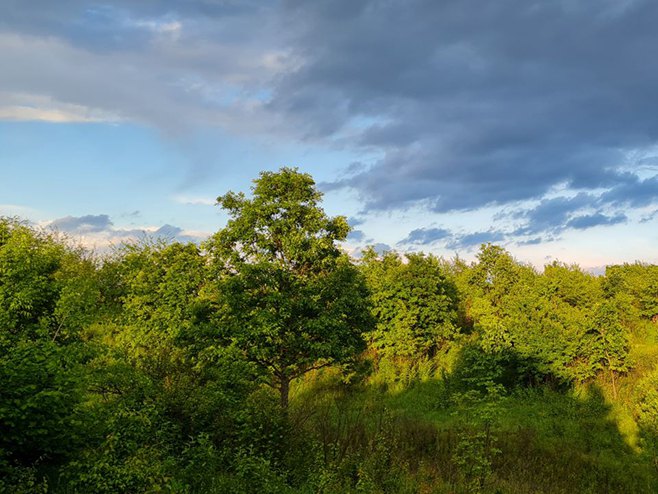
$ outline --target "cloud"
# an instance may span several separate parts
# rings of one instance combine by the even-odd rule
[[[194,196],[182,195],[178,195],[173,198],[176,203],[187,205],[192,205],[213,206],[217,204],[217,199],[204,196]]]
[[[401,244],[407,244],[426,245],[431,244],[440,240],[444,240],[452,236],[451,231],[440,228],[419,228],[421,229],[416,229],[410,232],[406,238],[399,242]]]
[[[94,111],[80,107],[76,107],[73,111],[65,108],[38,108],[26,106],[5,106],[0,108],[0,120],[17,121],[39,121],[55,123],[81,123],[104,122],[112,122],[118,120],[108,116],[94,115]]]
[[[0,119],[69,122],[125,121],[153,126],[167,132],[179,132],[203,126],[229,128],[238,133],[268,125],[258,109],[274,77],[289,66],[286,51],[271,39],[274,19],[267,16],[257,18],[268,9],[263,5],[221,6],[207,1],[187,2],[185,7],[167,2],[147,2],[149,6],[117,0],[94,6],[82,1],[61,2],[44,5],[42,13],[36,6],[10,0],[0,3],[0,65],[13,68],[0,74]],[[249,28],[258,20],[258,29]]]
[[[572,197],[557,197],[549,199],[544,199],[536,206],[530,209],[517,211],[513,216],[524,219],[527,222],[513,233],[516,235],[531,235],[546,232],[556,233],[562,230],[566,227],[568,220],[573,213],[596,201],[590,194],[581,193]]]
[[[630,174],[625,174],[619,184],[611,188],[603,194],[600,199],[600,203],[605,204],[611,204],[617,206],[622,206],[641,207],[650,205],[658,202],[658,176],[643,180]]]
[[[172,239],[183,232],[182,228],[167,224],[165,224],[156,230],[153,234],[155,236],[167,238],[171,238]]]
[[[526,240],[517,242],[517,245],[521,246],[528,245],[537,245],[542,243],[548,240],[541,237],[537,237]]]
[[[525,220],[525,224],[513,231],[511,235],[522,236],[544,234],[544,240],[550,239],[555,235],[567,229],[583,230],[594,226],[613,225],[627,222],[628,218],[624,213],[618,212],[606,215],[603,211],[587,212],[588,209],[599,206],[608,207],[612,205],[620,206],[629,201],[639,200],[631,194],[627,196],[626,186],[620,185],[601,195],[581,193],[571,197],[565,197],[561,196],[543,200],[536,206],[529,209],[517,211],[511,215],[516,218]],[[613,201],[608,198],[613,195],[621,199]],[[527,245],[527,240],[520,245]]]
[[[498,230],[493,230],[464,233],[455,233],[443,228],[422,228],[411,231],[407,237],[398,243],[398,245],[410,244],[413,245],[429,245],[441,241],[447,249],[463,249],[470,250],[474,247],[487,243],[503,242],[506,238],[506,234]]]
[[[640,223],[646,223],[651,221],[658,216],[658,209],[656,209],[649,213],[642,216],[640,220]]]
[[[60,2],[0,1],[0,66],[12,68],[0,72],[0,119],[60,122],[128,122],[148,125],[170,133],[215,126],[229,133],[301,141],[326,149],[339,147],[350,152],[350,161],[333,182],[322,184],[322,189],[354,188],[364,205],[364,213],[420,206],[438,215],[498,206],[517,210],[516,225],[505,237],[542,238],[591,222],[620,219],[619,209],[645,208],[658,201],[658,174],[647,167],[658,142],[658,64],[648,63],[658,42],[658,3],[646,1],[581,0],[570,2],[529,2],[522,0],[483,3],[473,0],[352,1],[335,0],[268,2],[195,0],[187,2],[109,0],[98,5],[79,0]],[[471,232],[451,241],[467,243],[486,232]],[[410,242],[429,241],[419,233]],[[560,186],[562,197],[551,195]]]
[[[378,255],[382,255],[387,252],[393,251],[392,247],[389,245],[385,243],[376,243],[369,245],[370,248],[371,246]]]
[[[107,214],[87,215],[78,217],[70,216],[60,218],[44,223],[48,228],[68,234],[73,240],[88,248],[103,251],[112,246],[122,243],[140,241],[150,238],[168,241],[191,242],[197,243],[208,237],[209,233],[187,231],[174,225],[166,224],[158,227],[152,226],[145,226],[141,228],[126,228],[116,227]]]
[[[352,228],[363,224],[366,221],[362,218],[354,217],[349,217],[348,219],[348,223],[351,228],[352,226]]]
[[[490,231],[477,232],[466,234],[458,235],[446,246],[451,249],[469,249],[487,243],[493,243],[502,242],[505,238],[504,232],[490,230]]]
[[[608,216],[601,213],[596,213],[594,214],[577,216],[573,218],[567,223],[567,227],[581,230],[603,225],[613,225],[621,223],[625,223],[628,219],[625,214],[620,214],[613,216]]]
[[[362,242],[366,237],[365,233],[363,231],[359,230],[352,230],[348,235],[347,240],[349,241],[358,242]]]
[[[80,217],[69,216],[57,219],[50,222],[49,226],[54,229],[67,233],[81,233],[81,234],[98,232],[110,229],[113,224],[108,215],[104,214],[99,215],[87,215]]]
[[[355,138],[351,144],[379,155],[367,169],[358,169],[336,181],[327,188],[353,187],[361,196],[367,211],[397,209],[419,204],[439,213],[546,200],[550,191],[562,183],[570,194],[562,200],[571,213],[527,227],[529,232],[563,227],[578,207],[567,198],[580,192],[581,210],[625,203],[635,207],[655,199],[658,177],[633,181],[636,163],[627,161],[632,152],[639,162],[658,140],[658,95],[653,89],[658,82],[658,66],[647,64],[658,37],[654,22],[658,15],[658,5],[650,2],[629,2],[622,9],[617,2],[531,3],[520,0],[492,3],[485,8],[478,2],[417,0],[409,2],[370,2],[330,1],[289,3],[297,31],[293,48],[303,62],[297,70],[283,76],[268,107],[304,127],[305,138],[336,139],[347,133]]]

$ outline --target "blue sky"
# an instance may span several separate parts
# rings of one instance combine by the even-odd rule
[[[226,219],[212,201],[228,190],[246,190],[259,171],[294,165],[312,174],[324,192],[327,212],[348,216],[355,229],[347,245],[352,251],[370,243],[403,251],[421,250],[442,255],[472,258],[481,242],[498,242],[520,259],[539,265],[554,259],[593,267],[639,259],[658,263],[658,66],[652,62],[658,45],[658,4],[639,0],[502,1],[483,4],[474,0],[385,0],[252,1],[210,0],[86,1],[4,0],[0,10],[0,214],[17,215],[43,226],[56,228],[97,250],[145,232],[195,241],[222,227]]]

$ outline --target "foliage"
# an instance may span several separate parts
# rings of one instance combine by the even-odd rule
[[[79,356],[73,348],[64,349],[49,341],[31,341],[27,340],[3,347],[0,354],[0,428],[3,432],[0,436],[0,454],[7,462],[28,467],[44,461],[53,461],[67,454],[71,447],[82,440],[78,434],[77,427],[81,419],[78,415],[81,398],[81,377],[79,373]]]
[[[218,198],[218,203],[231,215],[228,224],[211,239],[207,246],[218,277],[217,284],[225,312],[225,340],[230,341],[244,351],[248,359],[258,365],[266,374],[269,383],[280,391],[282,408],[287,408],[290,382],[312,370],[350,359],[364,348],[362,333],[370,329],[367,293],[362,277],[335,243],[346,238],[349,228],[344,217],[328,218],[319,205],[321,195],[310,176],[285,167],[279,173],[265,172],[255,182],[252,199],[232,192]]]
[[[454,340],[459,330],[456,325],[457,319],[458,295],[454,283],[447,277],[441,264],[437,258],[420,254],[408,254],[404,259],[393,252],[387,252],[380,258],[372,248],[365,251],[361,264],[372,294],[373,314],[377,321],[375,330],[369,335],[373,345],[384,356],[413,358],[431,357],[449,342]]]
[[[468,312],[483,348],[490,352],[497,353],[513,351],[520,359],[532,362],[533,374],[526,377],[532,381],[583,382],[593,378],[602,369],[624,372],[630,368],[628,353],[628,330],[623,328],[615,315],[615,308],[603,302],[603,292],[599,280],[576,267],[553,263],[547,266],[542,274],[517,263],[502,249],[492,246],[482,246],[478,262],[467,276]]]
[[[476,494],[482,492],[491,478],[493,471],[492,467],[494,458],[502,452],[496,445],[498,439],[493,429],[501,412],[499,402],[504,392],[504,388],[490,381],[486,386],[484,394],[474,389],[454,396],[462,417],[466,419],[462,430],[459,434],[452,460],[458,468],[459,473],[465,484],[467,492]]]
[[[658,316],[658,266],[638,262],[633,264],[626,264],[606,267],[606,273],[604,287],[607,296],[626,304],[627,308],[633,311],[633,315],[639,319],[655,321]]]
[[[658,366],[639,381],[634,391],[633,398],[634,405],[633,412],[636,420],[640,427],[644,454],[654,465],[658,465]]]
[[[366,252],[358,262],[339,249],[349,229],[344,218],[327,216],[321,207],[321,196],[310,176],[288,168],[260,174],[249,197],[236,192],[220,196],[219,203],[229,214],[229,222],[204,245],[151,241],[119,247],[113,254],[95,258],[66,239],[13,219],[0,219],[0,491],[21,493],[150,492],[189,493],[400,493],[530,492],[551,494],[615,492],[658,493],[658,395],[657,266],[639,263],[607,267],[605,276],[593,276],[577,266],[552,262],[541,271],[517,261],[500,246],[483,245],[472,264],[457,257],[449,262],[429,255]],[[289,386],[294,385],[295,399],[288,403]]]
[[[35,467],[45,468],[62,462],[76,446],[83,442],[89,418],[82,411],[85,380],[82,367],[92,351],[80,341],[81,328],[93,321],[98,298],[94,265],[77,250],[71,249],[54,237],[14,220],[0,219],[0,430],[0,472],[16,479],[12,489],[19,491],[26,482],[36,489],[45,482]]]
[[[592,366],[601,369],[608,370],[611,376],[613,392],[616,398],[617,391],[615,381],[615,373],[626,372],[630,369],[629,348],[629,336],[622,326],[615,306],[608,302],[604,302],[596,308],[589,334],[591,339],[590,346],[587,352]]]
[[[88,259],[84,258],[82,251],[70,249],[51,235],[32,229],[17,221],[0,218],[0,325],[3,329],[0,341],[27,339],[69,340],[76,338],[81,328],[94,318],[99,292],[97,287],[95,265]]]
[[[150,365],[152,372],[166,373],[166,361],[177,358],[172,353],[172,343],[192,329],[196,304],[205,279],[204,274],[205,262],[197,246],[193,244],[148,244],[125,246],[118,261],[117,266],[121,311],[119,322],[128,328],[122,334],[121,342],[134,358],[145,365]]]

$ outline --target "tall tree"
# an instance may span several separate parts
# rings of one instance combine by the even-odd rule
[[[225,311],[224,335],[265,372],[268,383],[279,391],[282,409],[288,408],[290,382],[312,370],[348,360],[364,348],[363,332],[370,330],[372,324],[368,303],[368,293],[363,277],[336,244],[345,239],[350,229],[344,217],[328,217],[320,206],[322,194],[318,191],[311,176],[290,168],[284,168],[277,172],[262,172],[252,188],[253,196],[250,200],[242,193],[230,192],[218,198],[218,202],[231,216],[227,226],[212,237],[207,245],[216,272]]]

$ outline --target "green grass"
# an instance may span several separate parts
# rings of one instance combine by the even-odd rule
[[[492,472],[482,492],[518,494],[524,493],[551,494],[658,493],[658,475],[652,463],[642,454],[636,443],[637,428],[630,415],[623,408],[610,406],[599,388],[559,391],[543,387],[519,389],[504,396],[496,403],[497,414],[491,426],[500,453],[492,456]],[[364,385],[344,391],[332,385],[305,383],[307,396],[324,394],[324,406],[331,402],[335,408],[326,420],[337,422],[351,421],[352,433],[363,435],[353,446],[352,452],[364,465],[377,454],[376,442],[386,440],[390,442],[392,463],[403,465],[402,470],[390,471],[398,480],[396,486],[405,485],[405,492],[468,492],[453,460],[460,433],[478,430],[478,408],[486,405],[458,406],[454,392],[446,382],[439,380],[426,380],[401,391],[390,392],[380,385]],[[391,417],[389,429],[384,432],[391,437],[383,440],[381,422],[385,416]],[[362,484],[360,492],[396,492],[376,484],[366,491]],[[343,492],[350,492],[347,485],[342,483]],[[345,419],[345,413],[351,413],[350,420]],[[304,393],[298,399],[304,401]]]

